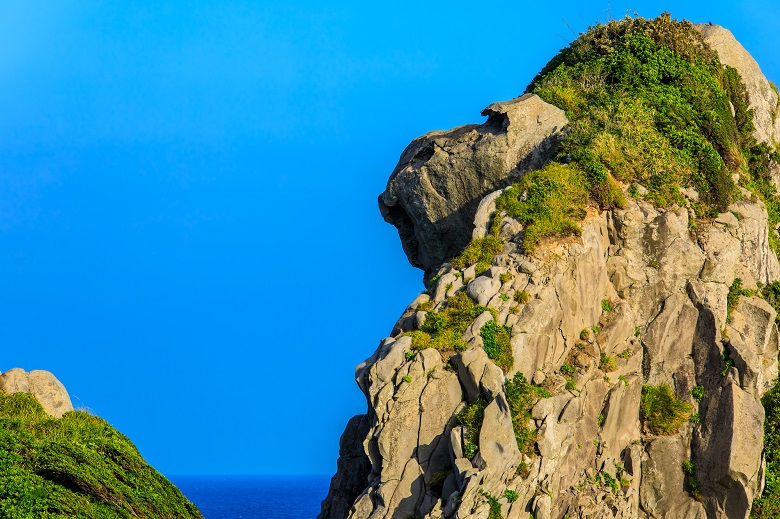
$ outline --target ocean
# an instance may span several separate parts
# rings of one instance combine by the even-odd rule
[[[315,519],[320,510],[321,501],[326,497],[331,476],[306,476],[173,476],[169,478],[200,510],[206,519]]]

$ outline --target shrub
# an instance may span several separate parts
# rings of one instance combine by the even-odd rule
[[[60,420],[48,416],[34,397],[26,393],[6,394],[0,390],[0,517],[131,517],[155,517],[202,518],[196,507],[186,499],[176,487],[145,462],[134,445],[102,419],[82,411],[68,412]]]
[[[563,364],[560,369],[560,373],[565,377],[569,378],[574,376],[576,372],[575,367],[569,364]]]
[[[514,300],[519,303],[524,304],[528,302],[531,298],[530,294],[526,291],[525,290],[521,290],[521,291],[516,292],[514,296]]]
[[[617,370],[617,366],[616,359],[613,357],[602,353],[600,356],[599,370],[600,369],[605,372],[611,372]]]
[[[740,296],[750,296],[754,292],[744,289],[741,278],[735,278],[729,289],[727,297],[727,315],[726,322],[730,324],[732,317],[732,313],[738,304]]]
[[[698,402],[701,402],[705,392],[705,390],[704,386],[698,385],[691,390],[691,394],[694,399]]]
[[[531,419],[531,410],[540,397],[547,397],[551,396],[543,389],[529,383],[521,372],[517,372],[512,379],[507,381],[504,388],[507,401],[512,415],[513,427],[518,447],[521,452],[529,456],[534,455],[534,444],[536,440],[536,431],[528,426]]]
[[[603,299],[601,302],[601,307],[603,312],[610,312],[614,310],[613,306],[607,299]]]
[[[514,502],[519,498],[519,494],[516,491],[507,489],[504,493],[504,496],[510,504]]]
[[[489,514],[487,519],[503,519],[501,512],[501,506],[497,498],[493,496],[484,490],[480,490],[480,492],[486,499],[489,504]]]
[[[470,266],[476,264],[476,274],[479,275],[488,269],[494,257],[501,252],[503,245],[503,241],[494,236],[490,235],[483,238],[479,238],[472,241],[460,255],[452,260],[452,266],[459,271]]]
[[[558,157],[568,157],[585,172],[590,196],[604,207],[620,205],[619,191],[612,180],[612,174],[625,183],[640,182],[648,188],[646,198],[661,207],[683,202],[677,186],[694,184],[702,195],[703,203],[715,210],[724,210],[732,200],[731,172],[738,170],[743,161],[742,151],[751,145],[752,114],[747,104],[745,87],[735,70],[722,66],[715,54],[689,22],[677,22],[666,13],[655,19],[629,18],[597,26],[579,37],[548,64],[528,87],[529,91],[564,109],[571,121],[569,134],[558,150]],[[736,117],[731,115],[731,105],[735,109]]]
[[[483,340],[483,347],[489,358],[495,362],[505,373],[512,369],[514,361],[511,344],[510,329],[509,327],[498,325],[495,321],[491,320],[486,323],[480,330],[480,334]]]
[[[541,239],[548,236],[558,236],[581,235],[581,229],[577,222],[585,217],[585,205],[588,199],[584,173],[577,166],[552,163],[542,169],[529,173],[516,184],[506,189],[496,200],[497,214],[504,212],[526,226],[522,247],[525,252],[532,252]]]
[[[640,407],[644,424],[653,434],[660,435],[675,434],[688,419],[692,411],[691,405],[676,398],[669,385],[643,385],[642,390],[641,403]]]
[[[406,383],[411,383],[412,381],[412,377],[408,375],[403,377],[402,376],[402,381]]]
[[[764,430],[764,455],[766,463],[765,474],[765,486],[761,495],[756,497],[753,503],[752,516],[758,519],[773,519],[780,516],[780,377],[771,389],[762,397],[761,401],[765,411]]]
[[[512,279],[512,275],[509,273],[503,273],[499,275],[499,279],[501,283],[505,283],[511,280]]]
[[[462,410],[456,417],[457,422],[461,425],[467,428],[466,442],[464,446],[464,454],[468,459],[472,459],[478,450],[479,437],[484,417],[485,404],[480,398],[474,403]]]
[[[424,323],[419,330],[405,334],[412,337],[412,350],[418,350],[431,347],[443,352],[463,351],[466,345],[461,336],[477,316],[489,309],[485,307],[474,303],[465,292],[460,292],[447,300],[442,310],[428,312]]]

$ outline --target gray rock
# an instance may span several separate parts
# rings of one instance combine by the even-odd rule
[[[475,279],[468,284],[466,290],[468,295],[480,305],[487,305],[491,298],[497,294],[501,286],[500,280],[486,276],[480,276],[479,278]]]
[[[72,404],[66,389],[58,379],[48,371],[38,370],[33,370],[27,373],[19,368],[14,368],[0,375],[0,389],[9,394],[23,392],[32,394],[41,405],[46,413],[56,418],[60,418],[65,413],[73,410]]]
[[[405,251],[412,265],[429,270],[461,252],[471,239],[474,217],[481,199],[489,193],[519,179],[526,172],[538,168],[547,162],[551,150],[560,139],[562,130],[568,122],[563,111],[529,93],[519,98],[503,103],[494,103],[481,112],[489,118],[484,124],[463,126],[449,131],[436,131],[415,139],[403,153],[388,182],[386,190],[379,196],[379,208],[385,220],[397,227]]]
[[[755,60],[734,37],[730,31],[717,25],[702,25],[695,25],[702,34],[706,43],[717,52],[721,63],[735,68],[740,74],[746,86],[750,102],[750,106],[754,111],[754,135],[758,141],[770,143],[780,140],[780,121],[772,115],[777,109],[778,101],[777,94],[772,88]]]

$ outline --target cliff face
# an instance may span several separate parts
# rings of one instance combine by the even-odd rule
[[[428,290],[413,301],[372,356],[356,368],[356,380],[368,403],[368,413],[351,419],[342,437],[338,469],[319,517],[364,519],[455,518],[464,519],[533,518],[745,518],[765,485],[764,440],[765,411],[760,399],[776,385],[779,342],[772,288],[780,277],[780,265],[771,245],[777,233],[743,163],[731,169],[735,181],[726,206],[703,206],[708,194],[689,185],[676,186],[672,203],[660,204],[636,178],[623,183],[608,177],[622,191],[620,203],[587,203],[581,213],[563,208],[563,215],[579,217],[572,232],[555,231],[530,244],[533,222],[511,206],[533,199],[534,182],[552,182],[550,176],[506,190],[506,186],[548,162],[569,133],[564,113],[529,93],[519,99],[487,108],[488,122],[417,138],[406,150],[379,201],[383,216],[397,226],[410,261],[431,273]],[[776,93],[755,63],[728,31],[716,26],[698,26],[703,51],[716,50],[722,64],[737,68],[747,90],[754,139],[771,147],[780,139]],[[559,176],[578,171],[574,163],[549,170]],[[731,104],[732,115],[739,120],[739,108]]]

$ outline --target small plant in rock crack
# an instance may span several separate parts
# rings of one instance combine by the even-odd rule
[[[601,302],[601,307],[603,312],[611,312],[614,310],[614,306],[611,304],[609,300],[605,299],[604,298]]]
[[[600,356],[599,370],[600,369],[605,372],[611,372],[617,370],[617,364],[615,358],[609,355],[602,353]]]
[[[573,365],[567,364],[563,364],[560,369],[560,373],[565,377],[569,378],[574,376],[576,372],[576,370]]]
[[[692,396],[697,402],[701,402],[703,398],[705,390],[704,386],[698,385],[693,388],[692,387],[691,394]]]

